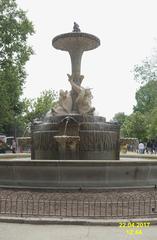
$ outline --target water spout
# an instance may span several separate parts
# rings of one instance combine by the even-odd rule
[[[72,120],[76,123],[78,123],[78,122],[74,117],[70,116],[67,116],[61,120],[60,123],[61,123],[68,120],[68,121],[71,120]]]
[[[63,135],[66,136],[68,123],[71,121],[69,120],[71,120],[76,123],[78,124],[78,122],[74,117],[70,116],[67,116],[61,120],[60,123],[63,123],[65,120],[65,126]]]
[[[66,135],[67,127],[69,120],[70,119],[67,119],[65,124],[64,135]]]

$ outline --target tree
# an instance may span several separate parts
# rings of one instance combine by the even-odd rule
[[[157,136],[157,81],[153,80],[150,80],[136,92],[136,99],[137,103],[135,107],[134,105],[134,113],[137,112],[143,114],[145,122],[147,123],[146,126],[146,138],[149,139],[155,139]]]
[[[134,106],[134,111],[138,111],[144,114],[146,114],[152,111],[157,105],[157,81],[151,80],[139,89],[136,93],[135,97],[137,102],[136,106]]]
[[[154,62],[153,57],[150,58],[143,61],[141,65],[135,65],[134,68],[134,78],[143,85],[140,88],[136,93],[136,99],[137,103],[134,107],[134,114],[137,113],[140,117],[140,113],[143,119],[143,124],[141,120],[141,130],[144,125],[145,125],[145,129],[143,129],[143,136],[146,136],[146,139],[153,139],[157,137],[157,85],[157,68],[156,59]],[[138,134],[140,134],[140,136],[142,136],[142,132]]]
[[[125,122],[124,122],[121,130],[123,134],[124,137],[128,137],[137,138],[143,140],[145,140],[147,137],[147,130],[148,132],[147,125],[147,120],[145,116],[140,112],[136,112],[134,113],[133,113],[125,119]]]
[[[33,52],[31,47],[27,45],[27,40],[29,36],[34,33],[32,22],[27,19],[26,14],[23,10],[19,9],[17,5],[15,0],[1,0],[0,3],[0,94],[1,98],[0,119],[0,131],[5,133],[12,134],[15,123],[15,119],[18,117],[22,110],[22,104],[20,100],[20,96],[22,95],[26,74],[25,71],[25,64],[29,59],[30,56]]]
[[[147,123],[148,129],[147,138],[150,139],[157,139],[157,107],[155,107],[151,112],[151,113],[147,115]]]
[[[22,116],[18,119],[19,121],[19,127],[20,125],[23,130],[23,134],[25,131],[24,129],[28,128],[33,122],[36,118],[37,119],[39,120],[44,118],[47,112],[51,110],[54,106],[56,102],[57,94],[52,90],[44,90],[40,95],[40,96],[35,99],[29,99],[25,98],[23,101],[23,112]]]
[[[152,59],[147,59],[143,61],[140,65],[138,64],[137,63],[134,67],[134,79],[138,82],[142,84],[146,83],[150,81],[154,81],[157,80],[157,64],[154,62],[150,60]]]
[[[115,122],[116,122],[122,126],[127,116],[127,114],[126,116],[124,112],[118,112],[120,113],[116,113],[113,118],[112,121]]]

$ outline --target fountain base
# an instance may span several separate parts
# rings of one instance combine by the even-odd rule
[[[65,128],[65,119],[67,119],[67,115],[65,116],[57,116],[49,117],[42,123],[34,124],[32,128],[32,159],[57,160],[61,159],[78,160],[119,160],[119,125],[111,123],[107,123],[103,117],[88,115],[85,116],[77,114],[76,115],[72,115],[68,115],[69,121],[66,131],[66,136],[69,137],[68,141],[73,138],[73,140],[77,138],[76,151],[72,151],[76,154],[69,154],[68,150],[69,148],[63,150],[65,144],[65,140],[67,141],[64,136]],[[62,153],[64,152],[64,158]]]

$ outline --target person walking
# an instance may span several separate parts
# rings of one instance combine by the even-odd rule
[[[139,153],[144,154],[145,148],[144,143],[140,142],[138,146]]]
[[[14,138],[12,141],[12,147],[11,145],[12,153],[16,153],[16,142]]]

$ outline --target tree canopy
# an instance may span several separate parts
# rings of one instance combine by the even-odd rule
[[[134,65],[134,79],[141,84],[144,84],[150,81],[152,81],[157,80],[157,66],[155,62],[150,59],[146,58],[148,59],[146,59],[140,64],[138,64]]]
[[[113,122],[117,122],[118,124],[123,125],[124,122],[127,116],[126,116],[124,112],[119,112],[115,114],[112,120]]]
[[[34,33],[34,29],[32,23],[26,16],[26,12],[18,8],[15,0],[1,0],[0,3],[0,95],[1,99],[0,118],[0,132],[11,133],[17,117],[22,111],[22,104],[20,98],[23,92],[23,88],[26,76],[25,67],[26,62],[28,61],[30,56],[33,52],[31,47],[27,43],[28,37]]]
[[[45,114],[49,111],[54,107],[57,95],[53,90],[45,90],[41,92],[40,96],[35,99],[29,99],[25,98],[23,102],[24,103],[23,112],[23,119],[25,123],[26,124],[33,123],[34,120],[37,119],[39,120],[45,117]]]
[[[157,139],[157,66],[155,62],[150,58],[151,59],[147,59],[140,64],[139,65],[135,65],[134,70],[134,76],[135,80],[142,84],[141,85],[140,87],[136,92],[135,96],[136,100],[136,104],[133,108],[133,113],[129,116],[126,117],[124,123],[122,124],[121,131],[122,136],[127,137],[135,137],[142,140]]]
[[[138,112],[134,112],[126,118],[122,126],[121,132],[122,134],[122,136],[136,138],[143,140],[147,139],[147,121],[145,117],[142,113]]]
[[[30,128],[34,120],[43,120],[47,112],[51,111],[51,110],[57,102],[56,103],[57,95],[53,90],[45,90],[43,91],[42,91],[39,97],[31,99],[29,98],[24,98],[22,102],[22,112],[16,119],[16,134],[17,132],[19,136],[29,136],[30,134]]]
[[[150,112],[156,107],[157,107],[157,81],[153,80],[148,81],[145,85],[140,87],[140,89],[136,92],[135,96],[137,103],[135,107],[134,105],[134,111],[138,111],[144,114],[146,114]]]

